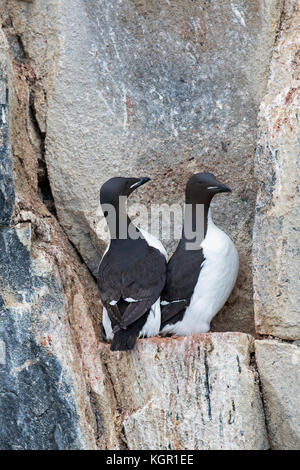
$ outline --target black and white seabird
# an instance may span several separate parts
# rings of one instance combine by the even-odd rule
[[[109,227],[111,237],[110,244],[103,256],[98,271],[98,285],[103,306],[102,333],[105,340],[111,342],[111,351],[129,350],[133,348],[138,337],[150,337],[159,333],[161,317],[160,302],[160,294],[165,284],[166,276],[167,254],[161,242],[142,229],[135,227],[130,220],[126,211],[126,199],[134,190],[150,180],[150,178],[130,178],[116,177],[109,180],[100,188],[100,202]],[[115,210],[116,217],[112,219],[108,216],[107,205]]]
[[[200,173],[192,176],[186,186],[186,202],[190,210],[188,217],[186,208],[182,237],[175,252],[168,263],[166,285],[161,297],[162,315],[161,335],[172,334],[181,336],[191,334],[208,332],[210,328],[210,323],[213,318],[223,306],[230,294],[236,281],[238,270],[238,253],[234,244],[228,236],[213,223],[210,211],[210,203],[215,194],[225,192],[231,192],[230,188],[218,181],[212,173]],[[196,249],[188,249],[191,239],[187,240],[185,233],[185,225],[191,223],[194,233],[196,229],[196,211],[199,204],[203,204],[202,231],[202,238],[196,243]]]

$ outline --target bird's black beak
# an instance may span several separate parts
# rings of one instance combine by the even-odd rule
[[[143,177],[138,179],[129,187],[133,189],[134,189],[143,185],[147,182],[151,180],[151,178],[147,177]]]
[[[147,177],[143,177],[141,178],[140,178],[138,186],[141,186],[151,180],[151,178]]]
[[[228,192],[232,192],[230,188],[224,184],[216,180],[216,184],[208,186],[207,189],[214,192],[215,194],[220,193]]]
[[[231,188],[230,188],[224,184],[220,183],[218,184],[218,188],[219,188],[217,192],[223,193],[224,192],[230,192],[228,193],[232,192]]]

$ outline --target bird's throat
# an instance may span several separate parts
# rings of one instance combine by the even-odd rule
[[[119,240],[126,239],[130,238],[130,228],[132,225],[130,218],[128,217],[126,204],[127,198],[125,197],[121,197],[114,201],[109,205],[102,206],[103,212],[106,212],[106,218],[108,226],[110,232],[111,240]]]
[[[208,217],[210,205],[211,200],[201,203],[192,201],[186,204],[184,216],[184,221],[182,235],[182,241],[184,244],[185,250],[194,249],[200,249],[200,246],[205,237],[207,232],[208,222]]]

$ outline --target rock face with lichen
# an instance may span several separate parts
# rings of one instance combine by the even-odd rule
[[[300,389],[300,352],[299,345],[281,343],[269,340],[264,340],[260,341],[256,341],[256,356],[258,368],[261,380],[262,388],[265,404],[267,423],[271,448],[275,449],[294,450],[299,450],[300,442],[300,413],[299,409]]]
[[[89,347],[98,342],[98,319],[94,316],[100,314],[101,309],[95,284],[86,267],[81,264],[57,222],[37,196],[34,185],[27,175],[32,162],[28,160],[32,154],[23,152],[22,166],[12,151],[23,146],[29,146],[32,123],[27,122],[27,127],[20,126],[18,135],[14,134],[14,119],[18,104],[28,111],[30,103],[25,101],[18,103],[18,96],[29,97],[29,84],[24,76],[20,85],[20,69],[12,62],[6,37],[1,30],[0,43],[1,96],[1,172],[0,274],[0,449],[75,449],[98,448],[97,440],[104,433],[99,426],[105,422],[98,418],[97,405],[98,399],[102,394],[102,406],[106,400],[100,384],[93,387],[94,374],[100,374],[101,368],[96,359],[87,376],[86,362],[94,360],[92,354],[84,361],[81,352],[81,330],[86,331],[85,340],[89,339]],[[106,447],[106,440],[98,445]],[[14,140],[22,137],[22,142]],[[112,403],[111,399],[107,397],[107,402]]]
[[[256,160],[256,173],[259,185],[254,231],[254,281],[256,328],[258,333],[276,336],[287,339],[300,339],[300,297],[299,280],[300,262],[299,239],[300,211],[300,143],[299,139],[300,129],[299,115],[300,111],[300,45],[299,34],[300,8],[297,2],[287,1],[282,16],[281,28],[275,46],[267,92],[261,105],[259,143]]]
[[[300,448],[298,371],[299,367],[299,336],[297,232],[300,228],[297,210],[298,132],[297,116],[300,67],[298,56],[299,6],[297,0],[196,2],[122,1],[113,6],[101,0],[84,2],[0,0],[0,311],[0,449],[295,449]],[[241,332],[211,333],[181,338],[152,338],[138,341],[134,352],[113,354],[100,338],[101,307],[93,271],[104,245],[105,233],[98,228],[98,190],[105,178],[121,173],[154,176],[154,184],[141,193],[141,202],[176,202],[181,198],[187,175],[200,170],[212,170],[235,190],[233,197],[215,201],[216,221],[232,236],[239,249],[242,267],[238,283],[226,307],[213,323],[216,330]],[[258,189],[255,215],[253,256],[255,321],[258,334],[270,334],[273,339],[254,338],[250,260],[256,181]]]
[[[2,349],[0,364],[0,448],[17,450],[28,449],[83,449],[96,447],[97,424],[94,418],[94,400],[91,388],[85,381],[84,364],[77,360],[79,352],[75,336],[69,325],[72,315],[89,314],[87,302],[84,301],[84,288],[93,287],[85,284],[83,271],[77,275],[71,267],[65,270],[60,264],[62,255],[67,262],[67,253],[62,254],[60,247],[52,245],[54,237],[47,242],[47,247],[43,247],[43,242],[34,240],[35,223],[23,223],[7,228],[0,228],[0,283],[1,287],[0,306],[0,334]],[[77,295],[68,292],[76,282]],[[93,333],[93,324],[89,324],[91,331],[89,335]]]
[[[0,135],[0,225],[7,225],[10,223],[13,209],[14,199],[14,192],[12,172],[12,166],[11,149],[9,135],[8,117],[9,109],[9,70],[11,66],[7,51],[8,47],[3,33],[1,30],[0,43],[1,47],[0,52],[0,63],[1,67],[0,72]]]

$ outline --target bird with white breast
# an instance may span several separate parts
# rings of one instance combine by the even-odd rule
[[[212,173],[199,173],[192,176],[188,181],[186,187],[186,207],[182,237],[175,252],[168,263],[166,284],[161,296],[162,318],[161,331],[162,335],[174,334],[179,336],[206,332],[210,331],[210,322],[223,306],[228,298],[235,284],[237,278],[239,262],[237,249],[229,236],[213,223],[210,208],[210,204],[215,194],[232,192],[230,188],[217,180]],[[201,212],[200,222],[198,216]],[[197,210],[201,207],[202,211]]]
[[[162,244],[150,234],[143,230],[134,226],[128,216],[126,209],[126,199],[136,189],[150,180],[150,178],[134,178],[114,177],[102,185],[100,192],[100,202],[107,221],[111,237],[109,246],[102,258],[98,272],[98,286],[103,307],[102,330],[103,339],[111,342],[111,351],[124,351],[133,349],[137,338],[154,336],[159,333],[161,319],[160,294],[165,285],[166,275],[167,254]]]

